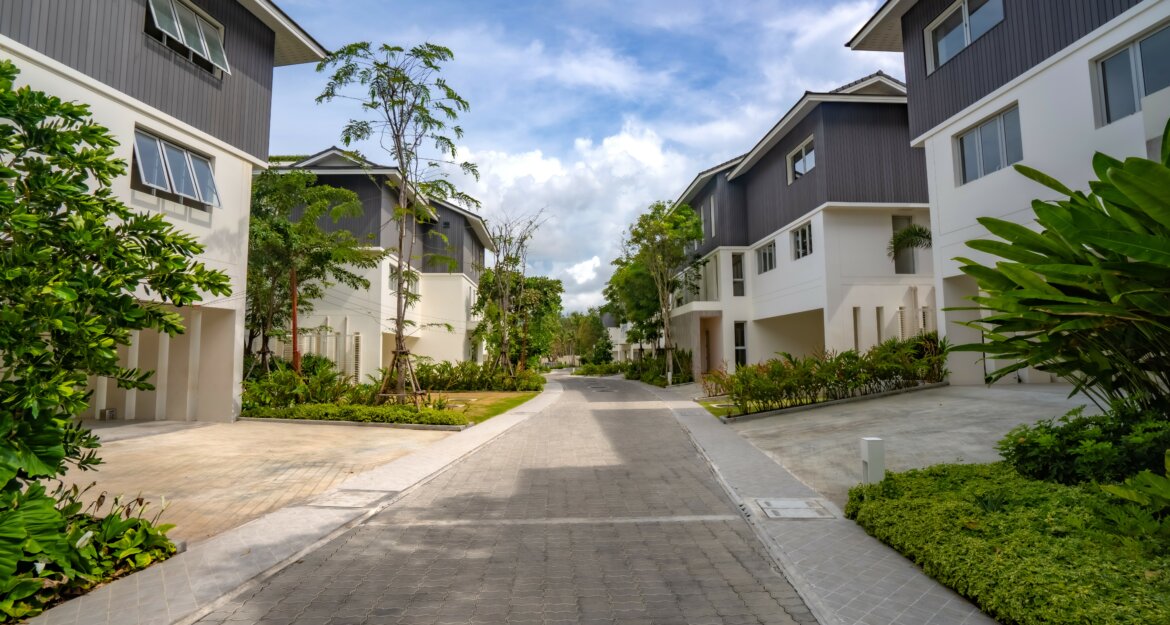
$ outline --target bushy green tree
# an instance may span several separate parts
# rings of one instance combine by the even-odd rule
[[[230,294],[229,277],[194,260],[204,249],[195,239],[172,226],[158,213],[142,213],[129,209],[112,192],[111,183],[126,174],[126,163],[113,157],[117,143],[107,129],[92,121],[88,107],[14,84],[19,73],[14,64],[0,58],[0,446],[0,611],[16,617],[41,609],[41,594],[103,572],[90,540],[75,522],[77,508],[59,504],[42,482],[62,476],[71,465],[84,470],[98,464],[96,438],[73,421],[88,406],[87,376],[107,377],[126,389],[151,389],[150,373],[120,366],[117,349],[129,344],[132,331],[151,329],[174,335],[183,331],[180,314],[162,304],[182,307],[200,302],[205,295],[224,296]],[[111,530],[112,536],[93,537],[92,541],[121,539],[120,531]]]
[[[963,258],[961,270],[974,278],[983,294],[971,299],[986,316],[969,324],[984,331],[985,343],[958,347],[1010,362],[989,374],[989,382],[1030,366],[1064,377],[1104,408],[1114,402],[1129,402],[1170,415],[1170,157],[1170,127],[1168,123],[1159,161],[1132,156],[1123,162],[1100,153],[1092,159],[1097,180],[1089,182],[1091,193],[1076,191],[1033,169],[1017,165],[1016,170],[1068,199],[1032,202],[1038,230],[995,218],[979,218],[979,222],[1000,240],[974,240],[968,246],[1001,259],[991,267]]]

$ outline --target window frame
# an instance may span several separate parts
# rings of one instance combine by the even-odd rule
[[[773,239],[765,244],[755,249],[756,255],[757,275],[761,275],[775,269],[777,264],[776,261],[776,241]]]
[[[791,236],[793,256],[793,261],[798,260],[812,255],[814,250],[812,239],[812,222],[808,221],[792,229]]]
[[[917,256],[915,248],[907,248],[902,250],[892,259],[895,275],[913,275],[917,274]],[[891,215],[891,226],[894,234],[914,224],[914,219],[912,215]],[[899,263],[900,259],[904,263],[909,265],[909,271],[899,271]],[[906,225],[899,227],[899,222],[903,222]]]
[[[1164,22],[1130,39],[1123,45],[1111,49],[1093,60],[1094,101],[1096,105],[1098,129],[1142,111],[1142,99],[1152,94],[1146,92],[1145,75],[1142,59],[1141,44],[1154,36],[1170,30],[1170,23]],[[1134,99],[1134,111],[1125,115],[1111,119],[1108,110],[1107,88],[1104,70],[1104,63],[1125,52],[1129,53],[1129,68],[1132,92]],[[1159,92],[1170,87],[1163,87]]]
[[[997,172],[1009,169],[1012,165],[1024,161],[1022,118],[1018,101],[983,119],[954,136],[954,148],[958,187],[977,181]],[[999,150],[1000,166],[992,171],[984,171],[983,145],[981,133],[983,127],[995,122]],[[1020,160],[1010,161],[1008,151],[1005,119],[1012,110],[1016,112],[1019,123],[1020,134],[1019,138],[1020,152]],[[963,144],[966,137],[974,137],[975,161],[978,166],[978,174],[967,180]]]
[[[935,19],[926,26],[923,31],[923,42],[925,49],[928,76],[967,49],[977,40],[993,30],[1006,20],[1006,12],[1004,0],[988,0],[1000,2],[1001,9],[1005,14],[1001,19],[977,37],[971,38],[969,0],[957,0],[949,6]],[[934,44],[933,33],[949,18],[957,11],[962,11],[962,30],[964,42],[962,47],[946,60],[940,63],[937,58],[937,51]]]
[[[731,256],[732,282],[733,289],[732,290],[733,297],[741,297],[746,295],[746,280],[744,263],[745,261],[743,252],[733,252]],[[738,276],[736,271],[738,267]]]
[[[815,168],[816,164],[815,134],[809,137],[787,155],[787,177],[789,186],[806,175]],[[811,153],[813,161],[813,166],[807,168],[802,172],[796,172],[795,167],[797,162],[804,162]],[[796,158],[799,153],[799,160]]]
[[[133,173],[138,175],[131,178],[131,188],[151,192],[166,199],[193,206],[205,210],[212,208],[222,208],[222,199],[215,177],[215,162],[213,158],[190,149],[143,128],[136,128],[133,149]],[[153,141],[162,165],[167,184],[165,188],[146,180],[143,169],[144,165],[139,143],[140,136]],[[180,152],[196,194],[194,197],[178,190],[175,184],[171,161],[166,151],[168,146]],[[205,200],[205,189],[194,164],[195,158],[204,161],[208,167],[211,185],[210,194],[212,201]]]
[[[746,321],[735,321],[733,324],[733,348],[736,367],[747,366],[747,348],[746,325]]]
[[[188,59],[215,76],[219,73],[231,75],[231,69],[226,48],[225,28],[201,9],[183,0],[147,0],[147,26],[163,36],[160,40],[156,33],[148,29],[147,34],[172,50],[180,53],[175,44],[184,50]],[[198,48],[187,42],[189,34],[180,13],[181,9],[191,13],[194,18],[194,31],[199,37]],[[165,6],[170,9],[169,13],[175,32],[168,31],[160,24],[158,10]],[[220,54],[212,52],[208,36],[209,31],[215,33],[215,43]],[[210,69],[202,63],[210,64]]]

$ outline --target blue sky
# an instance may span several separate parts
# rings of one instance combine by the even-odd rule
[[[456,58],[443,73],[472,106],[462,118],[461,156],[478,164],[481,180],[458,180],[464,189],[483,202],[480,212],[487,218],[545,210],[548,219],[533,243],[530,259],[533,272],[561,278],[566,286],[565,306],[572,310],[598,304],[625,226],[651,201],[676,198],[698,171],[748,150],[806,90],[827,90],[879,69],[901,78],[902,64],[898,55],[850,52],[844,43],[876,9],[879,0],[791,0],[712,2],[693,0],[574,0],[516,1],[278,0],[280,6],[329,49],[360,40],[408,46],[425,40],[452,48]],[[311,153],[337,143],[343,123],[360,112],[340,103],[314,104],[325,79],[310,66],[279,68],[274,79],[272,154]],[[358,146],[372,160],[387,163],[392,160],[373,145]]]

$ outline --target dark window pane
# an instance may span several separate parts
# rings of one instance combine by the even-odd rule
[[[980,172],[978,158],[977,132],[972,132],[960,138],[960,145],[962,165],[962,182],[967,183],[980,177]]]
[[[794,180],[800,177],[805,172],[802,153],[798,152],[793,157],[792,167]]]
[[[1143,40],[1140,44],[1144,83],[1144,94],[1148,95],[1170,86],[1170,28],[1166,28]]]
[[[1019,110],[1017,107],[1004,113],[1002,118],[1005,142],[1006,165],[1010,165],[1018,162],[1023,159],[1022,137],[1021,134]]]
[[[1004,19],[1003,0],[969,0],[968,4],[970,37],[972,41],[978,38]]]
[[[735,345],[738,349],[746,346],[745,328],[745,323],[741,322],[736,322],[734,326],[735,340]]]
[[[157,139],[140,132],[135,133],[135,153],[140,179],[146,185],[165,191],[171,191],[167,178],[164,164]]]
[[[982,174],[986,175],[1000,169],[1003,165],[1002,160],[998,120],[993,120],[980,127],[979,131],[982,168]]]
[[[814,146],[810,143],[805,149],[804,163],[806,172],[812,169],[815,165],[815,157]]]
[[[733,279],[743,279],[744,276],[743,271],[743,258],[742,254],[732,254],[732,263]]]
[[[915,274],[915,250],[912,248],[905,248],[898,251],[894,258],[895,270],[896,274]],[[906,216],[893,216],[892,221],[892,228],[894,233],[899,232],[910,226],[913,222],[912,217]]]
[[[963,24],[963,13],[961,8],[952,13],[939,24],[931,33],[935,54],[935,66],[940,66],[954,56],[966,46]]]
[[[1130,57],[1130,51],[1127,49],[1101,62],[1101,74],[1103,83],[1106,109],[1106,121],[1111,122],[1136,112],[1137,108]]]

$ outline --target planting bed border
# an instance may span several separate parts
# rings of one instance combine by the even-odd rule
[[[342,425],[399,429],[422,430],[459,432],[471,427],[475,423],[470,423],[466,425],[446,425],[424,424],[394,423],[359,422],[355,421],[311,419],[259,418],[254,417],[238,417],[236,421],[259,422],[302,423],[324,425]]]
[[[722,422],[729,425],[742,421],[747,421],[799,412],[823,407],[846,404],[861,401],[932,389],[944,387],[949,385],[949,381],[944,381],[888,391],[851,397],[835,400],[819,402],[792,407],[733,416],[715,416]]]

